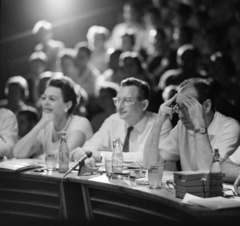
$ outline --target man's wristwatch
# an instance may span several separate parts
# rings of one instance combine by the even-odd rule
[[[206,134],[207,132],[207,128],[203,126],[198,127],[200,128],[195,129],[195,131],[193,132],[201,134]]]

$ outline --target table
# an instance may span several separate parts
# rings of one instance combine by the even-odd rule
[[[175,191],[170,189],[164,188],[160,190],[150,190],[147,185],[137,186],[135,183],[128,180],[109,180],[105,174],[101,175],[77,176],[77,172],[72,172],[63,180],[62,175],[57,172],[48,173],[50,172],[37,173],[32,170],[18,174],[0,172],[1,183],[0,184],[0,214],[8,220],[14,215],[14,219],[24,220],[28,219],[35,222],[59,222],[79,222],[97,222],[97,225],[104,224],[114,223],[114,225],[128,225],[152,224],[158,222],[164,225],[194,225],[234,225],[237,221],[240,222],[240,208],[233,209],[213,211],[197,206],[181,205],[181,199],[175,198]]]

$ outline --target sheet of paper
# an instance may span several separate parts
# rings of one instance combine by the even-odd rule
[[[203,198],[187,193],[186,193],[182,201],[180,202],[184,204],[188,204],[195,205],[193,203],[189,203],[189,200],[203,199]]]
[[[240,208],[240,202],[236,201],[233,199],[229,199],[221,197],[214,197],[212,198],[196,199],[192,199],[188,200],[188,202],[193,204],[208,208],[208,209],[215,210],[223,209],[234,208]]]

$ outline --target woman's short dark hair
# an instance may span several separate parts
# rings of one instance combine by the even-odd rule
[[[191,78],[182,82],[179,87],[181,88],[187,85],[192,85],[195,89],[198,95],[198,101],[201,103],[206,100],[209,99],[211,102],[211,110],[215,111],[215,93],[214,89],[211,84],[211,83],[206,80],[207,79],[197,78]]]
[[[76,105],[78,104],[80,95],[78,91],[77,92],[77,87],[76,85],[71,78],[64,76],[56,76],[54,77],[48,81],[47,86],[48,87],[50,86],[55,87],[61,89],[63,97],[63,99],[65,103],[71,101],[72,103],[72,105],[70,109],[68,109],[68,113],[71,114],[73,111]]]
[[[139,93],[139,97],[137,97],[141,100],[145,100],[145,99],[149,100],[150,96],[150,87],[148,83],[142,80],[135,78],[131,77],[126,79],[125,79],[121,81],[121,87],[131,86],[135,86],[138,87]]]

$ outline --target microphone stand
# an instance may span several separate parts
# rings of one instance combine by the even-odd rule
[[[81,176],[87,173],[97,173],[102,174],[102,172],[97,169],[99,168],[91,168],[87,166],[86,166],[84,161],[80,161],[79,163],[78,176]],[[67,176],[74,168],[76,168],[75,166],[73,169],[69,170],[64,174],[63,178]]]

